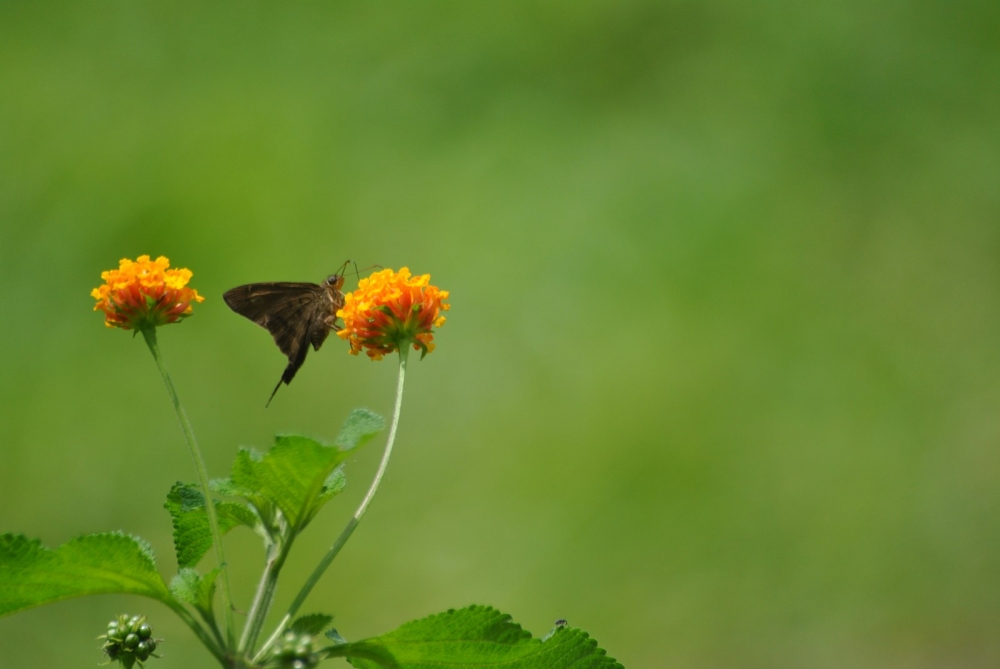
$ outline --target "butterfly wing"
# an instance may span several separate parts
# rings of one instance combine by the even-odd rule
[[[234,288],[224,293],[223,297],[228,306],[236,312],[270,331],[270,323],[276,318],[288,317],[295,314],[323,296],[325,292],[323,288],[316,284],[304,282],[273,282],[248,284]]]
[[[310,342],[318,349],[328,331],[324,318],[329,309],[327,291],[319,285],[310,283],[279,282],[248,284],[231,289],[222,296],[231,309],[268,330],[279,348],[289,361],[271,397],[273,397],[282,382],[288,385],[304,362]]]

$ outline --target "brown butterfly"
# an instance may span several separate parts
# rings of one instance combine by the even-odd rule
[[[336,313],[344,304],[344,296],[341,291],[344,281],[343,270],[347,267],[346,262],[343,267],[320,284],[301,282],[276,282],[256,283],[239,286],[224,293],[223,297],[227,305],[234,311],[268,330],[281,351],[288,359],[288,364],[268,401],[268,405],[283,382],[288,385],[304,362],[310,343],[315,350],[319,350],[331,330],[339,330]]]

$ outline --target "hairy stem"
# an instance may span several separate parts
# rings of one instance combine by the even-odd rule
[[[233,642],[234,630],[231,603],[231,594],[228,571],[225,567],[225,559],[217,515],[212,496],[206,467],[192,428],[180,401],[176,390],[159,350],[157,340],[155,327],[150,326],[142,329],[141,331],[161,374],[179,421],[196,470],[205,500],[205,505],[212,537],[217,564],[223,573],[222,604],[224,612],[228,642],[231,647]]]
[[[163,602],[183,620],[223,667],[230,667],[231,663],[224,650],[220,644],[203,628],[189,611],[179,602],[175,600],[171,600]]]
[[[282,634],[319,580],[346,543],[368,509],[378,489],[386,471],[391,455],[397,431],[401,407],[408,354],[410,344],[406,342],[399,345],[399,368],[395,402],[388,438],[382,458],[374,479],[363,500],[334,543],[321,560],[295,598],[275,630],[262,647],[254,659],[256,663],[263,657],[265,652]]]
[[[279,574],[288,551],[283,547],[276,553],[273,546],[268,552],[264,570],[247,617],[247,622],[240,640],[238,648],[241,653],[252,653],[270,607],[276,588]]]

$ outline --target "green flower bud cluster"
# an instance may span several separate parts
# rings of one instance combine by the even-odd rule
[[[320,658],[313,648],[313,637],[308,634],[298,634],[289,630],[272,649],[271,665],[283,669],[310,669],[318,664]]]
[[[150,657],[160,657],[154,653],[160,640],[153,639],[151,627],[147,624],[145,616],[131,616],[123,614],[110,622],[106,634],[99,637],[105,641],[103,648],[104,652],[112,662],[117,661],[126,669],[131,669],[136,662],[141,666]]]

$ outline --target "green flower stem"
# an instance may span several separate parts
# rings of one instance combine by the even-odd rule
[[[410,342],[402,342],[399,346],[399,370],[395,402],[390,429],[382,459],[373,481],[363,500],[333,545],[323,557],[297,595],[270,638],[266,641],[254,658],[255,663],[260,661],[269,647],[281,636],[325,571],[336,557],[364,516],[376,493],[387,469],[396,436],[401,407],[407,361],[409,352]]]
[[[185,622],[199,639],[219,662],[224,667],[230,667],[231,665],[220,643],[215,640],[208,633],[182,604],[175,600],[163,601],[173,611]]]
[[[223,572],[222,604],[226,623],[226,629],[229,646],[233,644],[234,628],[231,601],[231,592],[217,516],[209,483],[206,467],[190,423],[182,406],[171,378],[167,370],[158,347],[155,326],[142,328],[142,333],[161,374],[176,413],[198,475],[202,490],[215,552],[216,562]]]
[[[226,648],[226,642],[222,635],[216,622],[212,616],[203,616],[203,620],[208,624],[209,630],[213,635],[220,649],[221,648]]]
[[[290,536],[276,554],[273,547],[268,552],[264,570],[250,609],[247,616],[247,622],[240,640],[238,648],[240,652],[252,653],[270,607],[277,584],[279,574],[287,556],[291,541]]]

